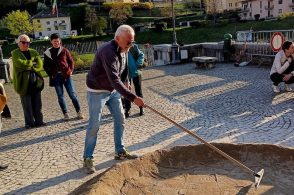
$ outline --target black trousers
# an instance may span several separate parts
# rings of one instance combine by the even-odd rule
[[[43,116],[42,112],[41,91],[37,91],[39,92],[35,92],[22,96],[20,96],[21,102],[23,109],[25,121],[25,126],[29,126],[32,127],[36,125],[39,125],[43,123]]]
[[[11,118],[11,113],[9,108],[7,104],[6,104],[4,108],[2,113],[1,114],[2,117],[5,118]]]
[[[143,98],[142,89],[142,76],[140,75],[131,79],[131,83],[133,80],[133,83],[135,90],[136,95],[142,98]],[[123,101],[125,112],[129,112],[131,108],[131,102],[129,100],[125,99]]]
[[[271,80],[273,81],[273,85],[277,86],[279,83],[284,82],[283,79],[284,75],[287,74],[292,73],[290,72],[294,71],[294,62],[292,62],[286,70],[281,74],[277,73],[272,73],[274,74],[270,75]],[[286,84],[290,84],[294,83],[294,76],[292,76],[289,80],[284,83]]]

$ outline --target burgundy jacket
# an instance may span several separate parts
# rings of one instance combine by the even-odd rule
[[[64,48],[65,47],[60,47],[57,55],[57,59],[52,59],[50,49],[52,48],[48,48],[44,53],[44,69],[49,77],[51,79],[49,80],[50,86],[54,86],[52,80],[53,79],[55,78],[58,72],[60,72],[66,80],[67,79],[70,77],[74,69],[74,61],[68,49]]]

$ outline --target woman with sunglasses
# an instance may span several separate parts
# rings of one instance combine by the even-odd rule
[[[39,54],[36,50],[29,48],[30,43],[30,39],[27,35],[23,34],[18,37],[17,42],[19,48],[12,51],[13,71],[13,83],[15,91],[20,95],[21,102],[24,114],[25,122],[25,128],[29,129],[30,128],[37,127],[45,125],[43,121],[42,107],[41,96],[41,92],[44,86],[44,82],[40,73],[43,69],[43,63],[41,58]],[[32,77],[34,77],[34,82],[32,82]]]

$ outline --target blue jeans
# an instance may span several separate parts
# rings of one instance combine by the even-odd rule
[[[97,134],[99,129],[103,107],[106,105],[109,109],[112,115],[114,123],[114,136],[115,152],[120,154],[123,150],[124,152],[123,136],[125,121],[121,99],[121,95],[117,91],[97,93],[88,91],[87,96],[89,111],[89,121],[86,133],[84,153],[83,158],[93,158],[93,154],[96,144],[97,138]]]
[[[56,74],[58,75],[54,78],[54,84],[57,96],[58,96],[58,101],[60,106],[63,113],[63,114],[67,113],[67,107],[66,102],[64,96],[63,85],[64,85],[69,96],[75,108],[76,112],[79,112],[80,110],[80,104],[77,96],[72,78],[70,77],[65,81],[64,77],[60,74]]]

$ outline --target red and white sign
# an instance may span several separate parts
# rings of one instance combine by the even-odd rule
[[[278,52],[282,47],[283,42],[284,44],[285,39],[284,35],[280,32],[276,32],[272,35],[271,40],[271,42],[270,42],[272,50],[275,52]]]

